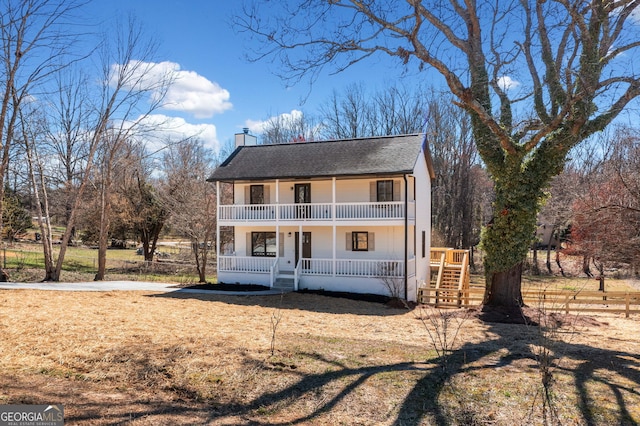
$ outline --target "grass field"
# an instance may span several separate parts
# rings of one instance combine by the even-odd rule
[[[111,249],[107,251],[107,263],[106,280],[121,280],[166,281],[184,284],[198,282],[198,275],[194,264],[192,252],[187,244],[175,242],[161,244],[157,251],[161,253],[160,261],[148,263],[143,261],[143,256],[137,255],[135,249]],[[44,260],[41,245],[36,243],[20,243],[0,250],[0,265],[8,271],[12,281],[23,281],[27,282],[40,281],[44,275]],[[68,247],[62,269],[61,280],[67,282],[92,280],[96,273],[98,261],[98,249],[86,247]],[[207,280],[215,283],[215,272],[213,262],[209,262]],[[58,247],[54,245],[54,250],[57,254]]]
[[[449,425],[522,425],[543,424],[543,413],[556,412],[555,425],[637,425],[640,421],[640,319],[609,315],[553,317],[558,327],[543,329],[534,326],[497,324],[482,321],[478,312],[393,309],[381,304],[295,293],[279,296],[184,295],[138,292],[112,292],[106,293],[0,290],[0,404],[64,404],[65,424],[108,425],[121,424],[146,425],[202,424],[225,425]],[[550,352],[549,365],[553,378],[548,406],[543,404],[540,348],[543,342]],[[449,344],[432,343],[446,334]]]

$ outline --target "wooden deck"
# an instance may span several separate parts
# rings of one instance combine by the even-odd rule
[[[484,288],[470,287],[469,264],[469,251],[446,248],[432,248],[430,258],[431,277],[429,282],[418,289],[417,299],[418,303],[444,308],[472,307],[481,305],[484,297]],[[640,313],[640,292],[610,291],[606,292],[581,290],[575,291],[532,288],[522,288],[522,294],[524,303],[532,307],[539,307],[548,311],[558,311],[566,313],[575,312],[595,312],[624,313],[627,318],[632,314]]]

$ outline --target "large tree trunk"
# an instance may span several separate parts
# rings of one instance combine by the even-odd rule
[[[508,270],[492,274],[490,281],[485,294],[484,304],[492,306],[519,307],[524,306],[521,291],[522,262]]]
[[[520,308],[523,304],[521,292],[521,278],[524,262],[528,254],[535,232],[538,207],[537,196],[537,188],[529,188],[529,182],[513,178],[508,180],[496,182],[496,199],[494,203],[494,219],[484,228],[482,236],[482,244],[486,254],[484,261],[486,284],[484,300],[484,305],[497,306],[509,309]]]

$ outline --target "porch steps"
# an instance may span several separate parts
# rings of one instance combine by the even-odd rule
[[[469,269],[469,250],[456,250],[445,248],[431,248],[431,277],[426,289],[426,298],[424,293],[419,290],[418,299],[419,303],[424,303],[431,304],[437,307],[441,304],[445,306],[460,306],[463,300],[468,300],[468,291],[470,282]],[[432,302],[429,295],[431,291],[435,297],[434,301]]]
[[[457,268],[444,268],[442,274],[439,289],[444,290],[444,291],[440,293],[441,301],[446,303],[450,303],[454,302],[457,297],[457,292],[461,274],[463,269]]]
[[[280,290],[284,292],[289,292],[294,290],[295,281],[294,279],[294,275],[293,271],[281,271],[279,275],[276,278],[273,288],[275,290]]]

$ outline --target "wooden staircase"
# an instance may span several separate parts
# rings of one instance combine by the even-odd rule
[[[418,288],[418,302],[438,306],[442,304],[449,306],[460,306],[468,303],[470,278],[469,273],[469,250],[457,250],[449,248],[432,248],[430,258],[430,280],[427,287],[430,291],[422,292]]]

